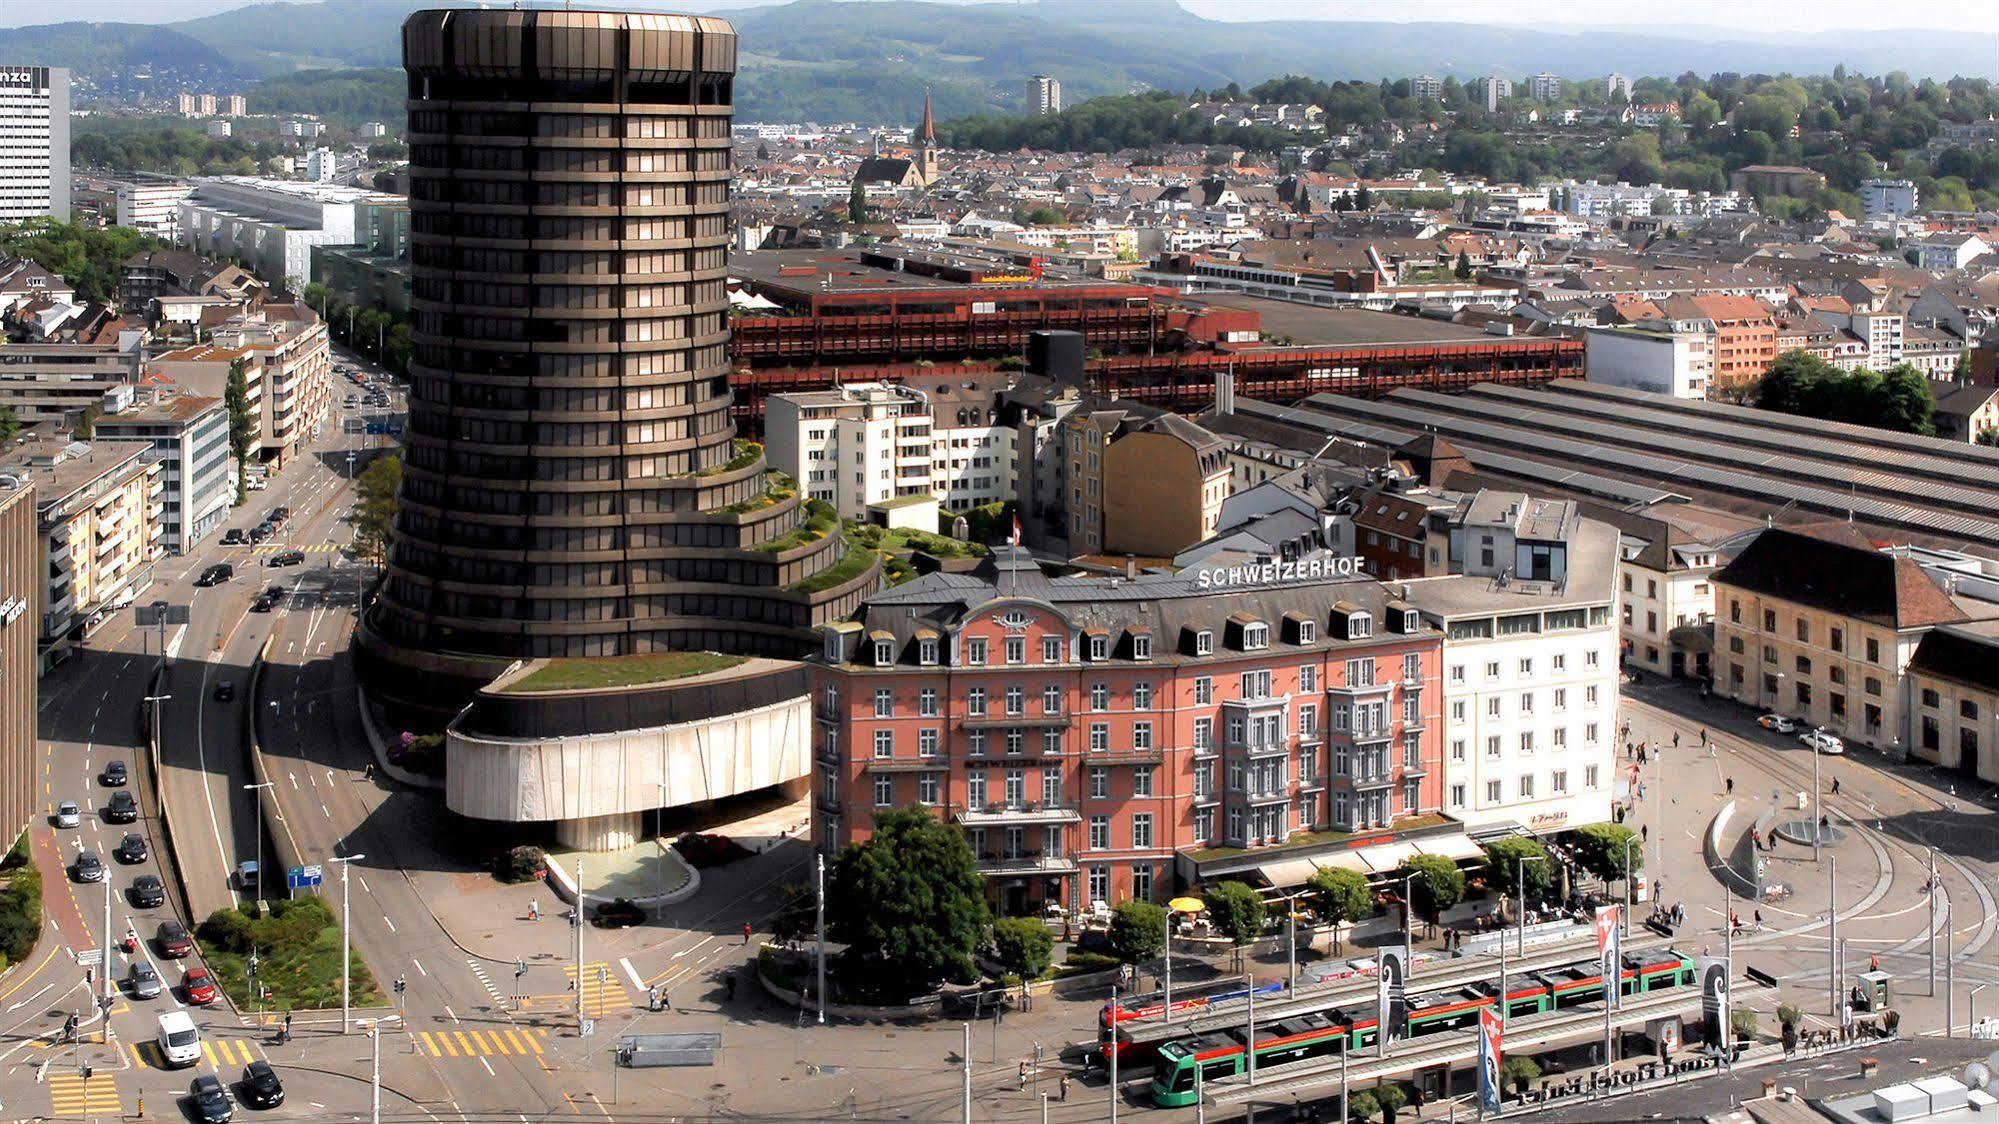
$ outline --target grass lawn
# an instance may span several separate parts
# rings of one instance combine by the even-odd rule
[[[742,664],[746,657],[706,652],[670,652],[617,657],[556,659],[507,687],[509,693],[530,693],[585,688],[617,687],[660,682],[722,670]]]
[[[849,533],[845,552],[840,561],[827,569],[790,586],[790,590],[809,594],[832,588],[861,575],[878,559],[876,552],[862,544]]]
[[[261,1005],[267,1010],[297,1010],[338,1008],[341,1004],[340,937],[337,919],[331,908],[315,896],[270,902],[271,915],[257,920],[238,909],[219,910],[202,923],[197,933],[204,958],[222,987],[241,1010],[252,1010],[258,1003],[249,995],[245,957],[253,947],[260,961],[258,979],[265,992]],[[350,951],[350,984],[352,1001],[356,1006],[382,1005],[385,999],[360,954]]]

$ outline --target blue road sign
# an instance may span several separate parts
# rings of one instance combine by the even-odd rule
[[[287,875],[287,884],[290,889],[315,888],[323,884],[323,871],[321,865],[296,866],[289,868]]]

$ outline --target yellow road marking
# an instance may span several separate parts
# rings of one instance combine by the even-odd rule
[[[427,1051],[434,1057],[442,1056],[435,1041],[429,1032],[418,1031],[417,1033]]]

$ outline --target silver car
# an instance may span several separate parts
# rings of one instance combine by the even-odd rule
[[[80,826],[80,820],[81,814],[79,805],[74,801],[63,801],[58,806],[55,813],[55,825],[60,828],[74,828]]]
[[[145,1000],[157,998],[161,994],[163,987],[159,974],[149,961],[142,959],[133,962],[127,981],[133,999]]]

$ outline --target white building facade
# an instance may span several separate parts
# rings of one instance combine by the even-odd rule
[[[67,68],[39,66],[0,66],[0,222],[16,222],[39,217],[52,217],[67,223],[70,213],[70,72]]]
[[[1673,332],[1651,331],[1629,328],[1585,328],[1587,381],[1669,395],[1687,399],[1705,399],[1713,371],[1713,336],[1699,331]]]
[[[116,225],[141,230],[171,240],[177,235],[179,205],[189,197],[193,190],[193,184],[178,182],[122,181],[115,186]]]

